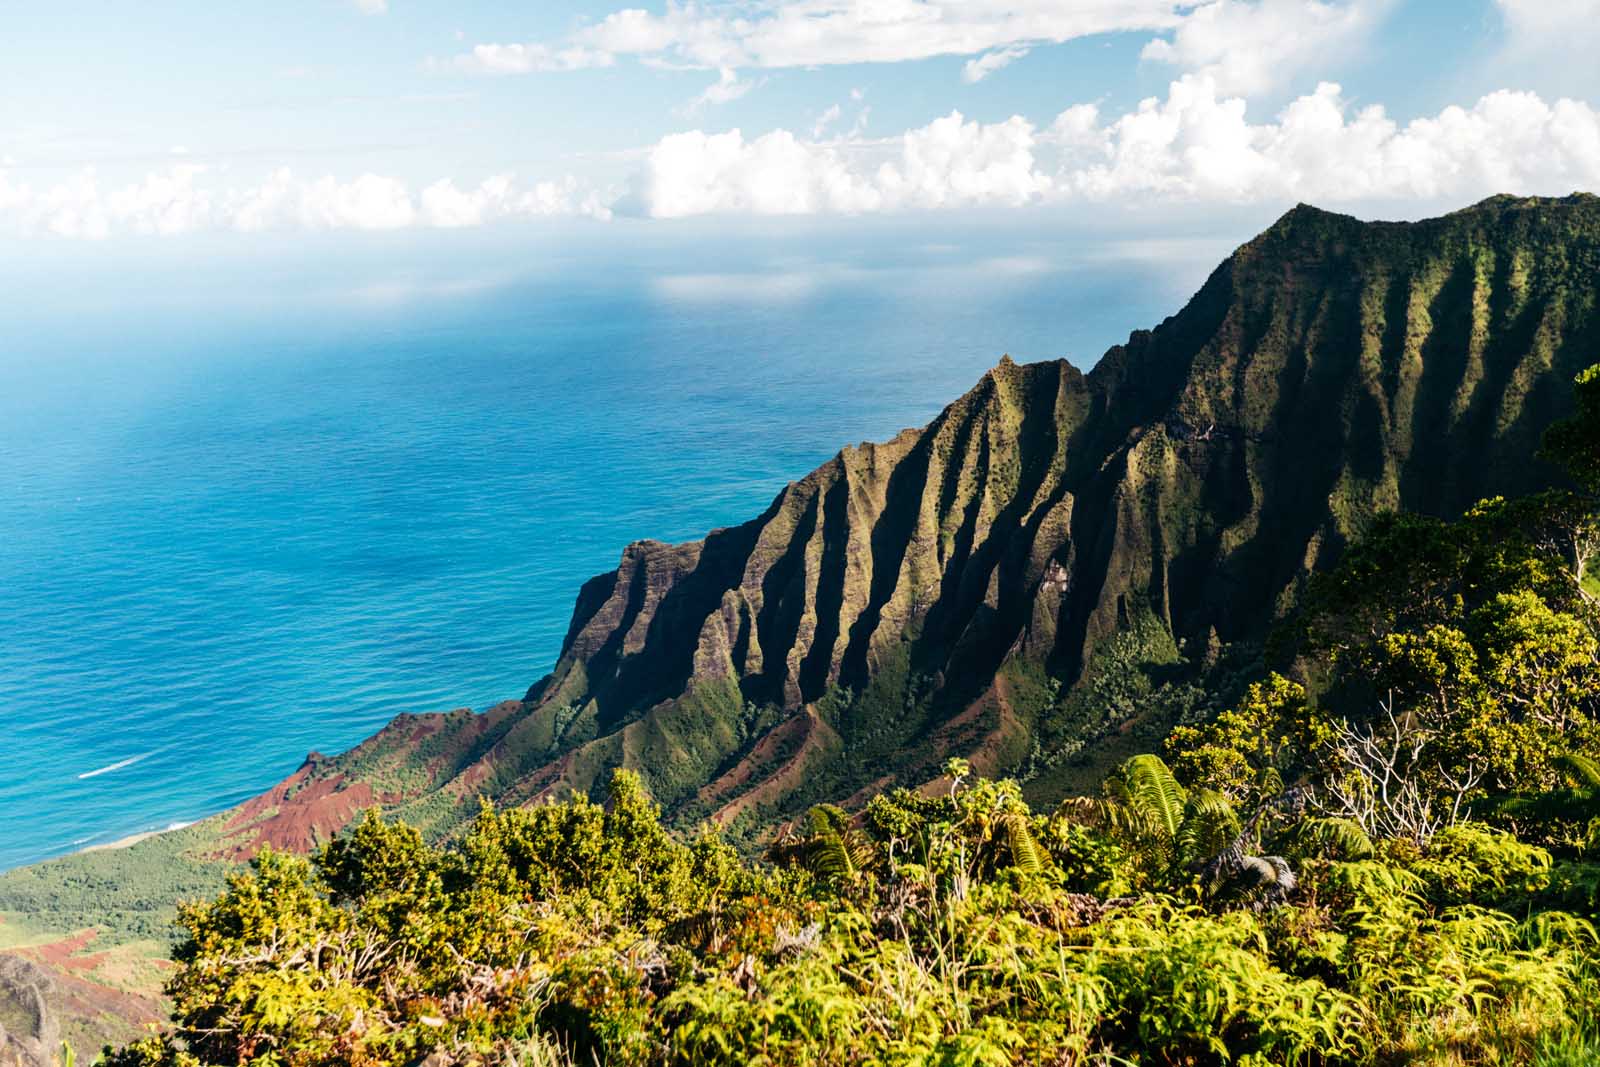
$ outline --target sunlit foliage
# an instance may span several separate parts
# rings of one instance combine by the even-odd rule
[[[185,906],[168,1029],[109,1055],[112,1067],[566,1065],[1193,1065],[1588,1064],[1600,1062],[1600,863],[1600,642],[1586,564],[1600,475],[1600,372],[1579,379],[1579,415],[1552,433],[1549,451],[1572,470],[1580,491],[1483,504],[1459,522],[1387,516],[1312,588],[1292,656],[1301,680],[1265,673],[1233,707],[1172,732],[1164,753],[1132,756],[1107,776],[1100,794],[1035,812],[1014,781],[982,779],[958,759],[936,781],[881,793],[858,810],[822,805],[779,833],[759,859],[739,854],[710,827],[688,841],[667,832],[639,777],[619,770],[603,806],[581,797],[506,811],[484,806],[466,833],[441,845],[373,814],[308,860],[265,851],[214,900]]]

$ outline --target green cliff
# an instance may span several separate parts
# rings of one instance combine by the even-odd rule
[[[1198,672],[1222,647],[1251,647],[1289,607],[1310,571],[1329,563],[1375,512],[1398,509],[1452,517],[1481,497],[1536,489],[1554,475],[1533,458],[1542,428],[1565,412],[1572,375],[1600,355],[1600,198],[1555,199],[1496,198],[1438,220],[1376,224],[1300,206],[1226,260],[1181,312],[1109,351],[1087,375],[1065,362],[1001,363],[925,428],[850,449],[782,491],[762,516],[689,544],[633,543],[616,569],[583,585],[559,662],[525,697],[482,716],[407,717],[347,756],[316,760],[232,827],[232,848],[245,853],[260,839],[302,845],[333,832],[361,807],[378,800],[439,831],[458,824],[484,794],[512,804],[576,790],[598,796],[614,767],[635,768],[677,822],[709,816],[754,831],[822,799],[848,800],[866,788],[931,781],[947,756],[968,756],[986,773],[1029,771],[1043,796],[1069,788],[1072,774],[1037,774],[1069,751],[1097,768],[1144,713],[1149,677]],[[1081,693],[1111,670],[1145,672],[1115,709],[1083,714]]]

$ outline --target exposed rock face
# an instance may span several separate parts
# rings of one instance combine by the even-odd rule
[[[1400,508],[1451,516],[1484,496],[1534,489],[1552,474],[1533,458],[1544,425],[1564,413],[1574,373],[1600,357],[1600,199],[1495,200],[1418,224],[1367,223],[1301,206],[1232,255],[1179,315],[1111,350],[1088,375],[1062,361],[1019,366],[1005,359],[926,428],[849,450],[782,491],[761,517],[684,546],[645,541],[626,548],[618,569],[584,584],[558,664],[516,708],[499,708],[440,782],[460,807],[481,793],[520,803],[564,789],[595,790],[619,764],[642,769],[660,801],[686,818],[715,813],[772,817],[795,805],[897,779],[922,782],[946,754],[970,754],[988,771],[1013,766],[1027,749],[1042,682],[1073,683],[1098,644],[1137,614],[1152,614],[1181,639],[1254,638],[1289,605],[1309,571],[1328,562],[1376,510]],[[345,756],[303,773],[354,779],[357,770]],[[426,821],[448,821],[436,797],[414,811]]]
[[[4,1067],[50,1067],[60,1046],[61,1036],[59,1025],[48,1000],[54,992],[54,984],[48,974],[34,963],[15,955],[0,954],[0,1064]]]
[[[52,1067],[63,1062],[63,1044],[70,1045],[80,1059],[89,1060],[106,1043],[122,1044],[141,1036],[149,1025],[166,1017],[159,990],[161,967],[143,960],[139,951],[100,944],[94,930],[83,930],[55,941],[36,939],[25,947],[0,953],[0,1067]],[[131,988],[143,982],[147,988]]]

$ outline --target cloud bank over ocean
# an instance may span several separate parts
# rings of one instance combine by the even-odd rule
[[[0,233],[94,239],[120,234],[175,235],[198,231],[341,230],[475,227],[514,219],[633,216],[661,219],[706,215],[819,215],[1122,202],[1167,205],[1264,203],[1303,200],[1335,205],[1377,201],[1415,201],[1421,211],[1436,204],[1503,192],[1552,195],[1600,186],[1600,112],[1583,101],[1507,90],[1402,123],[1377,104],[1357,107],[1334,82],[1292,100],[1270,119],[1253,123],[1245,98],[1225,95],[1212,75],[1186,75],[1171,84],[1165,98],[1147,98],[1131,111],[1106,116],[1097,104],[1073,104],[1042,125],[1020,116],[985,124],[955,111],[890,139],[776,129],[748,138],[740,129],[670,133],[643,152],[626,183],[602,188],[571,177],[529,181],[504,173],[465,185],[446,177],[419,187],[381,174],[305,178],[281,167],[256,184],[237,186],[203,163],[184,161],[128,186],[108,187],[91,170],[49,187],[35,188],[0,168]]]

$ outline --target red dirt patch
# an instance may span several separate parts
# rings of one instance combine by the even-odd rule
[[[89,957],[80,957],[76,955],[94,941],[98,932],[91,927],[59,941],[34,946],[29,950],[29,954],[36,954],[40,962],[45,962],[57,966],[72,966],[73,958],[84,959]]]
[[[136,1037],[140,1027],[165,1020],[167,1014],[158,989],[133,991],[107,984],[95,972],[108,961],[109,951],[79,956],[80,951],[96,939],[98,932],[90,928],[58,941],[9,951],[33,962],[49,977],[54,988],[46,997],[49,1010],[59,1020],[82,1020],[108,1040],[121,1041]],[[122,1021],[107,1030],[107,1019]],[[164,970],[171,964],[161,964]]]
[[[306,853],[338,833],[361,812],[380,800],[369,782],[357,782],[343,788],[344,774],[308,781],[309,763],[277,786],[246,803],[228,825],[230,843],[222,855],[237,862],[248,859],[266,845],[281,850]]]
[[[841,802],[840,807],[847,811],[853,811],[864,806],[887,786],[894,782],[894,775],[885,775],[868,784]]]
[[[227,844],[218,857],[238,861],[249,859],[264,846],[305,854],[338,833],[366,809],[376,804],[389,805],[408,799],[407,793],[378,793],[370,781],[353,781],[335,768],[351,758],[366,758],[371,766],[402,766],[421,742],[450,731],[447,741],[456,744],[456,758],[466,751],[477,737],[522,707],[519,701],[504,701],[480,715],[463,708],[448,713],[398,714],[384,728],[337,760],[312,752],[298,770],[276,785],[242,804],[226,825]],[[427,771],[435,780],[450,769],[450,752],[430,760]]]
[[[718,809],[711,817],[720,824],[727,824],[752,807],[777,800],[800,785],[812,756],[838,744],[840,740],[836,732],[819,718],[812,707],[807,705],[802,715],[790,720],[804,723],[804,734],[798,748],[790,758],[753,788]],[[774,728],[769,734],[783,728],[787,723]]]
[[[712,804],[730,797],[750,780],[759,766],[773,762],[784,747],[794,744],[803,744],[806,736],[811,730],[806,714],[797,714],[770,729],[738,764],[713,782],[700,789],[696,797],[701,803]]]
[[[1004,742],[1022,726],[1012,707],[1010,686],[1003,675],[997,675],[984,693],[958,715],[944,723],[931,739],[931,747],[939,760],[964,750],[975,774],[993,777],[999,770],[1000,750]],[[951,783],[949,778],[941,774],[916,787],[925,795],[934,796],[947,793]],[[995,726],[979,736],[976,729],[991,710],[995,715]]]

